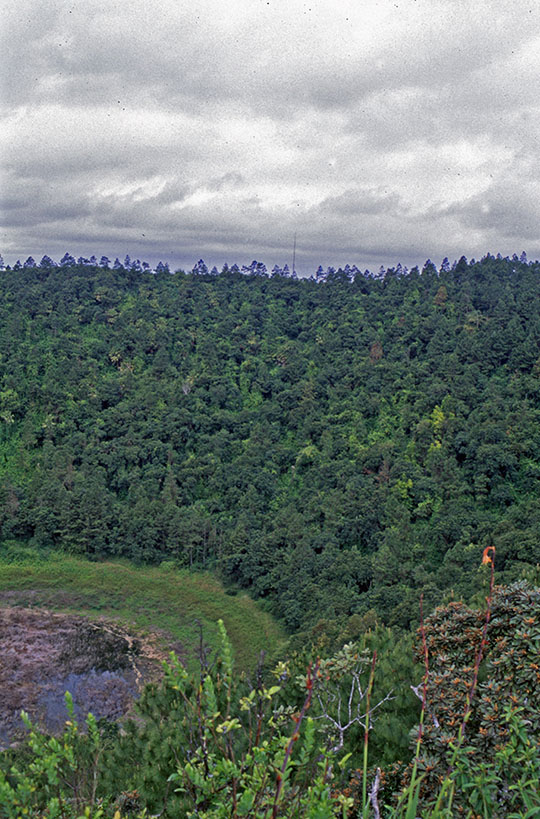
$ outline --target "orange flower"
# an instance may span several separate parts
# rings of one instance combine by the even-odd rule
[[[483,550],[482,564],[488,564],[488,565],[493,563],[493,558],[495,554],[495,546],[488,546]],[[491,557],[490,552],[493,552]]]

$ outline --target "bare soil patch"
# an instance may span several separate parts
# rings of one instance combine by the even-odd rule
[[[0,748],[20,738],[25,730],[20,715],[23,708],[32,720],[48,731],[60,731],[67,716],[64,701],[64,694],[68,689],[73,696],[76,719],[83,721],[89,710],[99,719],[117,720],[128,712],[144,684],[160,676],[162,660],[166,658],[168,650],[174,650],[182,657],[182,647],[171,642],[164,647],[163,635],[136,635],[118,623],[100,618],[95,620],[73,614],[53,612],[46,609],[5,605],[0,608]],[[9,603],[20,602],[13,598]],[[4,593],[3,602],[8,602]]]

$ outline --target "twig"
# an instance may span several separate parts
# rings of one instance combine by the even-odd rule
[[[376,775],[371,789],[369,798],[374,812],[374,819],[380,819],[380,810],[378,802],[378,792],[380,784],[381,773],[381,769],[377,767]]]
[[[410,685],[411,689],[421,702],[423,702],[423,695],[420,691],[422,684],[421,682],[418,686]],[[440,724],[435,714],[427,708],[428,712],[433,721],[435,727],[438,729],[440,728]]]
[[[363,792],[363,810],[365,811],[367,804],[367,777],[368,755],[369,732],[370,726],[370,703],[374,680],[377,654],[374,650],[366,696],[366,714],[364,734],[363,759],[363,780],[362,784]]]

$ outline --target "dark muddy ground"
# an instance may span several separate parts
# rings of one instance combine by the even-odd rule
[[[60,730],[67,716],[63,696],[68,689],[73,696],[76,719],[82,722],[89,710],[98,718],[117,720],[128,712],[144,683],[159,676],[162,662],[168,653],[156,635],[137,637],[118,624],[102,620],[91,620],[71,614],[63,614],[41,609],[22,608],[14,605],[0,607],[0,748],[18,739],[25,731],[20,715],[23,708],[39,726],[54,732]],[[170,644],[168,648],[182,654],[180,646]]]

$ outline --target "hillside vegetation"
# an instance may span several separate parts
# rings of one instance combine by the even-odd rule
[[[422,623],[417,649],[425,662],[423,678],[416,689],[422,701],[419,726],[411,732],[412,746],[395,764],[382,765],[381,751],[371,746],[385,724],[384,712],[408,680],[401,674],[378,674],[380,658],[366,649],[366,642],[347,643],[331,656],[314,658],[307,666],[297,654],[281,661],[269,673],[260,667],[254,677],[237,674],[226,630],[220,620],[221,648],[213,662],[201,651],[199,669],[191,674],[172,655],[161,683],[147,686],[136,706],[136,717],[119,726],[88,716],[84,733],[77,725],[70,696],[65,695],[69,719],[59,740],[31,727],[27,741],[0,755],[0,810],[7,819],[29,816],[51,819],[122,819],[153,816],[200,819],[338,819],[455,819],[532,819],[540,814],[540,689],[537,645],[540,638],[540,590],[523,583],[495,588],[492,561],[486,610],[482,611],[458,603],[439,608]],[[408,725],[407,718],[386,741],[395,750]],[[383,666],[391,656],[387,647],[382,653]],[[390,679],[394,693],[383,694]]]
[[[210,275],[202,263],[190,274],[72,263],[34,263],[0,273],[0,437],[1,513],[0,596],[12,604],[45,606],[132,622],[139,628],[162,628],[189,647],[198,641],[197,617],[214,652],[201,647],[186,668],[173,654],[161,680],[144,688],[133,717],[118,724],[92,718],[79,727],[68,695],[68,720],[59,739],[30,726],[27,741],[0,754],[0,814],[10,817],[125,819],[130,816],[282,819],[396,819],[531,818],[540,814],[540,667],[540,590],[534,587],[540,561],[540,263],[487,256],[479,262],[390,270],[377,278],[348,269],[301,281],[257,266]],[[286,645],[270,613],[280,616],[290,635]],[[275,657],[253,667],[263,644]]]
[[[484,547],[496,545],[499,576],[505,583],[530,574],[540,559],[540,264],[488,256],[480,261],[410,271],[388,270],[381,279],[337,270],[321,282],[227,271],[218,275],[112,270],[90,265],[38,266],[0,273],[0,459],[2,536],[41,550],[56,550],[97,560],[124,558],[140,563],[170,562],[189,569],[208,569],[265,602],[291,631],[312,628],[319,620],[357,623],[374,621],[406,628],[417,617],[420,589],[424,592],[426,610],[451,595],[469,598],[478,590],[477,567]]]
[[[209,574],[175,570],[170,567],[139,567],[116,561],[90,562],[84,559],[59,553],[40,556],[8,544],[0,555],[0,604],[37,607],[83,615],[91,619],[104,617],[134,628],[138,632],[151,630],[162,634],[163,645],[180,643],[182,660],[192,669],[195,665],[201,635],[212,650],[218,645],[217,621],[221,618],[227,626],[239,670],[251,670],[256,664],[262,649],[271,657],[285,640],[281,628],[245,594],[233,596],[226,594],[220,582]]]

